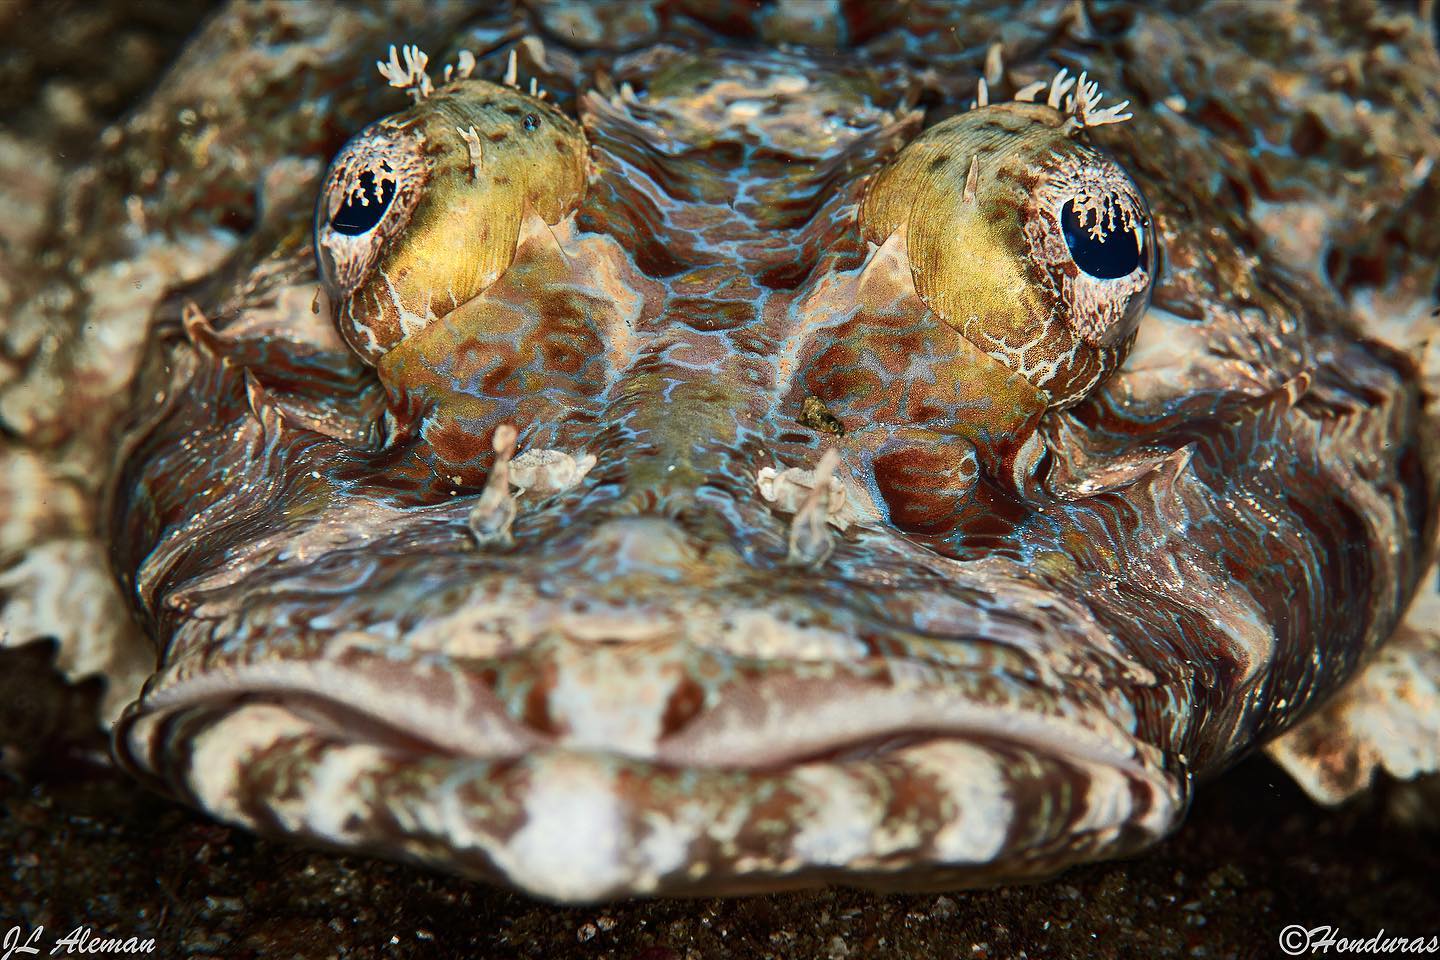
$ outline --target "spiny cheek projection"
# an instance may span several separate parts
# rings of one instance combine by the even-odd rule
[[[917,292],[934,314],[987,356],[1045,393],[1048,406],[1066,407],[1084,398],[1123,362],[1147,303],[1153,276],[1153,241],[1146,202],[1128,173],[1087,141],[1087,129],[1128,119],[1120,107],[1099,108],[1099,88],[1081,77],[1078,84],[1062,70],[1052,82],[1020,90],[1015,101],[989,105],[982,91],[976,108],[931,127],[904,149],[872,182],[862,205],[861,222],[865,237],[878,245],[899,234],[903,239]],[[1034,99],[1048,88],[1045,103]]]

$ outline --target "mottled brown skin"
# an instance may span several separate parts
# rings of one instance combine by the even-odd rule
[[[306,237],[313,191],[278,204],[228,266],[159,310],[106,514],[117,565],[163,655],[162,669],[116,732],[127,765],[228,820],[506,880],[549,897],[584,899],[638,892],[758,889],[827,879],[901,886],[986,883],[1138,848],[1177,822],[1192,784],[1328,698],[1391,631],[1421,572],[1436,513],[1433,429],[1414,360],[1360,331],[1374,317],[1352,292],[1360,261],[1338,254],[1333,291],[1300,269],[1304,248],[1268,248],[1261,215],[1283,221],[1327,189],[1371,202],[1427,187],[1398,175],[1376,187],[1327,182],[1334,163],[1293,161],[1308,191],[1287,202],[1269,177],[1288,160],[1246,160],[1253,144],[1290,142],[1283,111],[1227,106],[1149,57],[1186,28],[1132,11],[1128,35],[1030,10],[1006,45],[997,101],[1067,62],[1141,99],[1133,122],[1083,133],[1118,159],[1147,197],[1166,264],[1127,361],[1107,382],[1083,373],[1073,399],[972,348],[986,337],[924,288],[931,274],[894,228],[868,236],[863,204],[893,157],[973,94],[946,75],[981,68],[952,38],[988,35],[970,10],[914,3],[900,25],[856,16],[835,31],[865,48],[867,67],[803,53],[689,55],[715,28],[782,39],[796,25],[768,13],[674,22],[673,44],[616,57],[548,46],[543,81],[585,133],[591,164],[573,218],[526,220],[507,269],[460,309],[485,317],[475,325],[429,326],[364,365],[309,304],[317,278]],[[515,468],[545,480],[518,498],[508,545],[471,532],[495,468],[496,427],[519,428]],[[846,502],[831,512],[817,495],[770,501],[756,490],[761,470],[810,469],[833,447]],[[1423,299],[1424,260],[1413,245],[1398,253],[1386,294]],[[1118,362],[1130,333],[1080,321],[1070,338]],[[554,484],[524,457],[544,450],[595,464]],[[922,120],[889,93],[904,76],[940,91]],[[584,92],[602,59],[639,97]],[[1264,210],[1223,177],[1247,168],[1264,172]],[[480,75],[499,77],[504,43],[484,47]],[[1187,110],[1161,103],[1179,85]]]

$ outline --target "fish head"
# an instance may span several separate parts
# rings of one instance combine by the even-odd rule
[[[233,823],[437,866],[568,902],[657,893],[740,892],[830,881],[893,887],[957,887],[1031,876],[1152,844],[1183,816],[1194,777],[1219,768],[1333,688],[1393,624],[1416,551],[1405,526],[1435,477],[1405,471],[1418,403],[1396,359],[1357,341],[1280,279],[1239,305],[1232,285],[1183,257],[1179,276],[1163,277],[1160,247],[1204,231],[1143,160],[1154,136],[1133,136],[1088,77],[1057,76],[941,117],[885,90],[864,64],[798,52],[656,50],[633,58],[564,103],[459,69],[437,87],[409,49],[386,73],[413,92],[411,107],[367,127],[340,151],[320,184],[307,244],[290,233],[237,272],[241,278],[158,331],[110,502],[117,566],[161,652],[158,672],[116,729],[117,752],[134,772]],[[1333,668],[1306,671],[1325,638]],[[1365,474],[1346,453],[1374,455]]]

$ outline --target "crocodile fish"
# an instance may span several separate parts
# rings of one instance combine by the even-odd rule
[[[116,682],[115,757],[136,776],[234,825],[454,871],[559,901],[767,890],[826,883],[927,890],[1007,882],[1144,849],[1180,825],[1196,783],[1280,735],[1273,751],[1320,799],[1341,799],[1383,766],[1403,775],[1435,768],[1440,640],[1401,618],[1427,579],[1440,505],[1434,377],[1435,248],[1415,209],[1439,196],[1436,91],[1393,87],[1406,109],[1382,109],[1371,88],[1236,52],[1206,73],[1184,52],[1237,29],[1218,11],[1180,21],[1142,7],[1024,4],[1005,15],[961,4],[592,5],[539,3],[444,13],[413,44],[388,45],[386,14],[351,12],[272,34],[284,55],[253,40],[249,118],[214,107],[203,61],[255,25],[256,8],[230,10],[202,35],[157,99],[194,105],[186,149],[204,189],[165,175],[125,207],[131,268],[165,281],[131,316],[108,396],[90,379],[35,374],[75,412],[92,400],[104,458],[95,531],[150,648],[143,691]],[[43,402],[0,405],[30,444],[7,463],[48,476]],[[244,170],[262,193],[248,221],[204,219],[214,196]],[[1370,14],[1394,44],[1425,43],[1422,23]],[[233,128],[271,124],[280,92],[293,99],[284,123],[248,141]],[[363,47],[385,83],[346,77]],[[107,149],[141,140],[143,111]]]

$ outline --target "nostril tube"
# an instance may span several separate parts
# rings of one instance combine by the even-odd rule
[[[793,517],[789,532],[787,562],[794,565],[815,567],[823,564],[833,551],[834,543],[828,522],[830,479],[839,461],[839,456],[834,447],[825,451],[815,469],[811,488],[800,508]]]
[[[495,430],[492,442],[496,458],[481,495],[468,517],[468,524],[478,543],[483,546],[495,545],[504,546],[513,542],[511,531],[518,507],[511,492],[510,468],[518,432],[511,424],[500,424]]]

